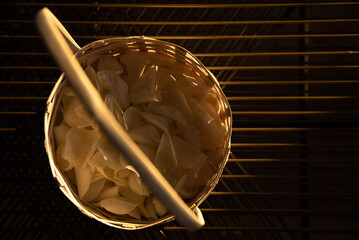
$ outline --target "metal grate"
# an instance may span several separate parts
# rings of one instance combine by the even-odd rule
[[[1,147],[0,186],[1,195],[0,234],[2,239],[202,239],[358,239],[359,235],[359,137],[359,74],[358,19],[359,3],[348,1],[287,1],[241,0],[234,4],[229,1],[213,0],[170,3],[166,1],[128,1],[115,4],[105,1],[101,4],[82,1],[55,1],[45,4],[38,1],[0,3],[0,129]],[[34,13],[43,6],[49,6],[81,46],[95,40],[115,36],[145,35],[167,40],[183,46],[196,55],[218,78],[231,104],[234,116],[233,144],[231,157],[218,186],[201,207],[207,223],[203,229],[195,233],[189,233],[174,223],[139,231],[123,231],[107,227],[82,215],[60,192],[51,176],[43,143],[43,118],[45,102],[60,73],[44,46],[33,22]]]

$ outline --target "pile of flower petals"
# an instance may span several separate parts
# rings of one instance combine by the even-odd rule
[[[117,56],[105,55],[89,58],[85,71],[101,95],[105,103],[118,121],[179,194],[183,199],[193,198],[215,173],[223,151],[227,131],[222,119],[223,111],[216,90],[202,79],[192,70],[167,57],[154,53],[128,52]],[[66,85],[63,90],[60,108],[63,118],[60,124],[54,127],[54,133],[56,144],[56,164],[76,185],[81,201],[90,202],[112,213],[138,219],[156,219],[165,214],[167,210],[142,181],[138,173],[112,145],[101,132],[95,121],[69,86]]]

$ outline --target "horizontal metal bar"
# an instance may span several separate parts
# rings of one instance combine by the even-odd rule
[[[324,228],[291,228],[261,227],[241,227],[237,226],[227,227],[218,227],[212,226],[214,227],[206,226],[208,227],[203,227],[199,230],[197,231],[214,231],[212,230],[221,231],[251,231],[256,232],[261,231],[292,232],[313,232],[317,233],[348,234],[358,234],[359,230],[354,228],[352,229],[336,229],[332,227]],[[184,232],[185,228],[183,227],[171,226],[167,226],[163,228],[163,231],[176,231],[183,230]]]
[[[108,3],[1,3],[0,6],[46,6],[50,7],[54,6],[61,7],[90,7],[97,8],[101,7],[106,8],[256,8],[279,7],[294,7],[317,6],[327,6],[354,5],[358,5],[359,3],[351,2],[316,2],[312,3],[277,3],[273,4],[269,3],[251,4],[130,4],[120,3],[116,4]]]
[[[235,179],[228,178],[222,180],[226,181],[230,181],[230,184],[234,182],[235,181],[242,181],[246,183],[246,184],[255,182],[257,184],[263,184],[263,186],[268,186],[268,190],[270,187],[283,185],[283,181],[285,181],[285,184],[289,187],[298,187],[303,184],[309,184],[309,185],[314,187],[323,186],[327,187],[329,186],[334,188],[332,189],[339,189],[344,186],[347,188],[349,187],[354,188],[354,190],[359,187],[359,183],[355,182],[351,182],[351,180],[349,179],[337,179],[333,180],[329,178],[325,179],[310,179],[312,180],[304,179],[294,179],[286,178],[288,179],[281,178],[277,178],[269,179],[271,178],[243,179]],[[346,198],[341,198],[341,200],[353,200],[348,197]],[[328,200],[332,200],[330,199],[325,199]],[[356,178],[355,181],[357,181]]]
[[[230,208],[200,208],[202,212],[207,213],[245,213],[258,214],[281,215],[288,215],[292,216],[296,215],[313,216],[313,215],[317,216],[330,217],[328,216],[335,217],[342,216],[352,217],[357,216],[359,215],[359,211],[355,211],[333,210],[306,209],[250,209]]]
[[[334,189],[345,187],[343,188],[349,188],[347,187],[353,188],[353,191],[359,187],[359,183],[348,183],[349,179],[339,179],[335,180],[327,179],[322,180],[318,179],[314,179],[310,180],[306,179],[281,179],[279,178],[277,179],[259,178],[257,179],[222,179],[227,182],[228,180],[231,185],[235,181],[241,181],[246,184],[253,183],[261,185],[265,188],[269,188],[275,186],[279,186],[283,185],[283,181],[285,181],[285,185],[289,187],[294,188],[301,186],[299,185],[307,184],[313,187],[331,187]],[[315,199],[325,199],[325,201],[336,201],[340,200],[347,201],[353,201],[353,197],[340,198],[338,197],[334,199],[326,199],[322,197],[315,197]],[[289,196],[285,198],[298,199],[298,197],[289,197]],[[283,198],[279,196],[275,198]],[[359,201],[359,198],[356,199]]]
[[[273,170],[278,171],[278,170],[283,171],[287,170],[288,171],[298,171],[303,170],[314,171],[318,171],[317,175],[318,174],[330,171],[334,174],[339,171],[343,171],[344,172],[348,171],[348,166],[344,166],[340,165],[343,163],[338,163],[333,166],[328,167],[326,166],[300,166],[296,165],[299,163],[293,164],[283,164],[283,162],[280,164],[275,165],[273,164],[257,164],[259,163],[253,164],[246,164],[244,168],[248,171],[256,171],[265,169],[269,171]],[[354,166],[349,169],[352,171],[359,172],[359,166]],[[228,165],[226,169],[230,169],[232,166]]]
[[[56,83],[56,81],[27,81],[29,82],[25,81],[0,81],[0,85],[30,85],[35,84],[33,85],[45,84],[47,85],[48,84],[52,85]]]
[[[0,128],[0,131],[16,131],[16,128]]]
[[[308,69],[342,69],[359,68],[359,65],[333,65],[313,66],[309,65],[307,66],[208,66],[206,67],[210,70],[287,70]],[[56,66],[0,66],[0,69],[4,69],[17,70],[17,69],[32,70],[36,69],[43,70],[53,70],[60,69]]]
[[[17,56],[38,56],[36,55],[45,56],[51,56],[51,54],[46,52],[0,52],[0,55],[4,55]]]
[[[274,128],[232,128],[232,131],[235,132],[268,132],[276,131],[280,132],[287,131],[308,131],[312,129],[313,128],[289,128],[278,127]]]
[[[219,177],[222,179],[263,179],[267,180],[274,179],[280,180],[284,179],[291,180],[309,180],[317,181],[321,180],[327,182],[328,184],[332,182],[336,183],[340,180],[350,181],[359,179],[359,175],[330,175],[326,176],[320,175],[309,176],[291,175],[270,175],[250,174],[223,174]],[[35,178],[40,181],[43,180],[41,176],[34,176],[26,175],[24,176],[5,176],[0,178],[0,180],[5,181],[26,181]],[[351,182],[347,183],[347,187],[356,184]],[[47,177],[43,175],[44,179]]]
[[[283,70],[281,69],[285,70],[310,69],[340,69],[355,68],[359,68],[359,65],[326,65],[318,66],[308,65],[306,66],[208,66],[206,67],[210,70]]]
[[[338,113],[340,112],[330,111],[233,111],[232,114],[235,115],[308,115],[327,114],[331,114]],[[359,111],[358,112],[359,114]]]
[[[47,97],[18,97],[4,96],[0,96],[0,100],[45,100],[49,98]]]
[[[359,37],[359,34],[303,34],[283,35],[280,34],[276,35],[231,35],[209,36],[150,36],[154,38],[169,40],[182,39],[191,39],[195,40],[208,39],[268,39],[289,38],[320,38],[341,37]]]
[[[339,154],[342,156],[348,155],[349,154],[354,155],[354,154],[358,155],[359,153],[358,147],[343,148],[341,145],[341,148],[330,147],[319,149],[318,149],[314,147],[308,149],[303,146],[301,147],[282,147],[279,152],[279,148],[269,147],[256,148],[252,147],[242,148],[232,148],[232,152],[237,152],[241,154],[260,155],[265,154],[267,155],[278,154],[282,155],[287,154],[322,154],[320,155],[331,157],[332,154]]]
[[[349,159],[345,158],[341,159],[340,158],[330,159],[327,158],[323,159],[283,159],[263,158],[252,158],[248,159],[242,158],[244,159],[228,159],[228,163],[289,163],[308,162],[332,162],[340,164],[344,162],[358,162],[359,164],[359,159]]]
[[[0,115],[31,115],[36,114],[36,112],[0,112]]]
[[[324,51],[302,52],[264,52],[242,53],[233,53],[235,52],[229,53],[193,53],[195,56],[200,57],[245,57],[266,56],[291,56],[312,55],[352,55],[359,54],[359,51],[351,51],[347,50],[349,51]],[[39,52],[0,52],[0,55],[29,56],[50,56],[50,54],[49,53]]]
[[[289,131],[276,131],[278,132],[270,131],[263,131],[251,132],[240,132],[234,131],[232,136],[235,142],[237,142],[233,144],[240,144],[243,142],[245,148],[248,145],[252,146],[252,142],[262,139],[276,139],[272,141],[283,142],[294,142],[299,141],[300,136],[303,131],[296,131],[292,130],[293,133],[289,133]],[[338,132],[333,133],[329,132],[324,132],[316,133],[305,131],[305,135],[309,135],[309,139],[314,142],[318,142],[318,144],[297,144],[290,145],[288,146],[309,147],[327,147],[332,145],[330,144],[325,144],[325,139],[331,139],[330,137],[336,138],[340,138],[342,142],[349,142],[347,146],[343,143],[338,145],[338,147],[353,147],[357,146],[353,144],[357,138],[359,131],[351,132],[348,131],[346,134],[341,134]],[[260,147],[264,146],[265,143],[258,143],[259,148]],[[236,145],[232,147],[243,147],[242,145],[238,146]],[[257,147],[254,142],[252,147]]]
[[[340,80],[336,81],[231,81],[227,82],[219,81],[219,84],[223,86],[224,85],[290,85],[311,84],[355,84],[359,83],[359,80]],[[0,85],[53,85],[57,82],[55,81],[6,81],[0,81]]]
[[[358,131],[359,129],[359,128],[353,127],[347,127],[349,128],[341,127],[342,128],[335,127],[331,128],[319,127],[312,128],[296,127],[287,128],[289,127],[281,127],[253,128],[238,128],[234,127],[236,128],[232,128],[232,131],[237,132],[274,132],[293,131],[330,131],[332,135],[332,131],[342,131],[340,132],[346,131],[350,131],[351,133],[354,131]]]
[[[260,74],[262,75],[248,75],[250,76],[244,75],[240,75],[233,77],[233,81],[280,81],[289,81],[287,82],[294,81],[330,81],[351,80],[358,80],[356,75],[347,76],[343,76],[343,78],[339,78],[338,76],[333,75],[320,77],[312,76],[305,78],[302,76],[297,76],[294,78],[293,76],[288,78],[288,76],[273,76],[266,74],[267,75]]]
[[[352,99],[357,98],[359,97],[353,96],[310,96],[312,97],[306,96],[281,96],[279,97],[275,96],[265,97],[259,96],[261,97],[227,97],[229,101],[251,101],[272,100],[278,101],[285,100],[327,100],[348,99]],[[0,96],[0,100],[39,100],[46,99],[49,97],[36,97],[26,96],[20,97],[4,96]]]
[[[271,81],[269,80],[267,81],[219,81],[220,86],[221,85],[288,85],[309,84],[354,84],[359,83],[359,80],[325,80],[311,81],[313,80],[294,81],[290,80],[286,81]],[[55,81],[0,81],[0,84],[9,84],[7,85],[16,84],[25,84],[23,85],[30,84],[54,84],[57,82]]]
[[[259,118],[254,118],[250,120],[246,119],[238,118],[232,118],[236,125],[237,124],[245,124],[243,125],[252,124],[264,124],[262,125],[274,124],[276,125],[281,124],[285,125],[289,124],[294,125],[292,124],[304,125],[302,124],[309,125],[313,125],[315,126],[323,124],[338,125],[338,124],[343,125],[357,125],[358,121],[355,119],[349,118],[351,117],[342,118],[339,116],[335,117],[334,115],[332,118],[320,119],[307,119],[309,118],[301,119],[291,119],[289,123],[288,120],[287,120],[279,118],[275,118],[268,120],[269,119]],[[255,106],[257,105],[252,105]]]
[[[322,23],[338,23],[359,22],[359,19],[341,19],[337,18],[335,19],[316,19],[294,20],[271,20],[255,21],[257,20],[249,21],[189,21],[89,21],[81,20],[83,21],[75,20],[60,20],[64,24],[86,24],[119,25],[179,25],[255,25],[262,24],[260,25],[267,24],[299,24]],[[32,20],[20,20],[6,19],[4,20],[0,20],[0,23],[9,23],[28,24],[32,24],[36,23]]]
[[[218,191],[214,191],[209,195],[219,195],[217,196],[226,195],[230,195],[251,196],[299,196],[304,197],[319,196],[331,198],[332,197],[350,197],[354,198],[355,197],[359,197],[359,193],[357,192],[327,192],[329,193],[321,192],[306,192],[308,193],[300,192],[272,192],[268,191],[264,192],[235,192],[237,191],[229,192]]]
[[[56,66],[0,66],[0,70],[2,69],[17,70],[21,70],[19,69],[24,70],[58,70],[60,69]]]
[[[341,143],[333,144],[311,144],[291,143],[231,143],[231,146],[234,147],[332,147],[343,147],[347,146],[350,147],[354,147],[359,146],[359,143],[355,144],[339,144]]]
[[[270,215],[274,215],[303,216],[312,216],[335,217],[339,216],[343,217],[351,217],[359,215],[359,211],[354,211],[332,210],[327,210],[309,209],[305,210],[301,209],[251,209],[229,208],[199,208],[204,213],[232,213],[230,212],[237,213],[263,214]],[[1,214],[18,214],[25,213],[21,210],[7,210],[3,211],[0,211]],[[29,210],[25,212],[28,214],[32,214],[39,213],[35,210]],[[52,210],[52,214],[56,214],[57,209]]]
[[[230,101],[253,101],[272,100],[276,100],[274,101],[280,100],[278,101],[285,100],[330,100],[345,99],[358,98],[354,96],[268,96],[242,97],[238,97],[230,96],[226,98]]]
[[[148,37],[160,39],[165,40],[180,40],[184,39],[191,40],[203,40],[210,39],[208,40],[217,39],[269,39],[292,38],[327,38],[346,37],[344,38],[353,37],[359,37],[359,34],[354,33],[350,33],[326,34],[294,34],[286,35],[282,34],[270,35],[223,35],[201,36],[168,36],[160,35],[146,36]],[[0,35],[0,38],[15,38],[22,39],[20,38],[31,39],[40,39],[41,37],[37,35]],[[104,39],[109,38],[124,37],[122,36],[110,36],[106,35],[100,36],[92,36],[90,35],[86,36],[80,35],[82,36],[76,36],[76,35],[72,38],[79,39]]]
[[[341,176],[332,176],[334,175],[324,176],[319,175],[313,176],[309,176],[289,175],[245,175],[247,174],[239,175],[232,175],[224,174],[220,176],[223,179],[264,179],[293,179],[320,180],[336,180],[355,179],[359,179],[359,176],[347,176],[349,175]]]
[[[355,83],[359,83],[359,80],[309,80],[295,81],[291,80],[285,81],[273,81],[269,80],[267,81],[219,81],[220,86],[221,85],[288,85],[307,84],[340,84]]]
[[[284,215],[309,215],[330,216],[357,216],[359,213],[358,211],[350,211],[330,210],[326,210],[310,209],[306,210],[300,209],[251,209],[229,208],[200,208],[201,211],[205,213],[224,213],[228,212],[241,213],[262,214],[277,215],[277,214]],[[15,210],[10,210],[0,211],[1,214],[20,214],[25,212],[19,210]],[[27,210],[26,213],[28,214],[32,214],[39,213],[35,210]],[[54,214],[59,213],[56,211],[62,211],[58,209],[53,209],[50,214]]]
[[[263,52],[243,53],[194,53],[195,56],[200,57],[240,57],[267,56],[292,56],[313,55],[346,55],[359,54],[359,51],[314,51],[312,52]]]

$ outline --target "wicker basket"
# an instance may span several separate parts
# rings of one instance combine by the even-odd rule
[[[160,41],[152,38],[142,37],[126,37],[124,38],[115,38],[96,41],[89,44],[79,50],[75,54],[76,57],[83,66],[87,65],[85,59],[90,56],[96,54],[116,54],[128,49],[145,52],[149,51],[164,54],[180,63],[188,66],[200,74],[205,81],[213,87],[219,97],[222,110],[221,114],[227,130],[226,137],[226,142],[223,150],[223,154],[218,164],[218,169],[205,186],[196,196],[187,201],[188,206],[195,211],[199,211],[198,207],[207,197],[212,191],[218,182],[227,161],[230,150],[230,143],[232,127],[232,113],[228,102],[216,79],[202,63],[193,55],[185,49],[181,47],[168,42]],[[55,143],[53,133],[53,128],[62,118],[59,108],[61,100],[63,88],[67,83],[63,73],[58,80],[49,97],[47,103],[47,110],[45,114],[45,145],[52,173],[54,177],[57,181],[61,190],[71,202],[77,206],[84,214],[97,220],[105,224],[122,229],[139,229],[163,223],[168,222],[174,219],[174,215],[169,213],[156,220],[138,220],[116,215],[99,208],[90,203],[83,202],[78,196],[76,185],[69,181],[66,175],[60,171],[56,162]]]

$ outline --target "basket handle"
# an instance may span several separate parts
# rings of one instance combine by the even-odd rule
[[[197,206],[194,210],[191,210],[163,176],[132,139],[114,117],[103,101],[100,95],[89,79],[77,60],[72,53],[80,48],[63,26],[48,8],[43,8],[38,13],[36,17],[36,23],[39,28],[42,35],[53,56],[69,81],[70,81],[76,92],[89,111],[93,114],[105,134],[130,163],[137,170],[148,187],[175,216],[179,223],[188,229],[193,231],[198,229],[203,226],[205,222],[201,213]]]

